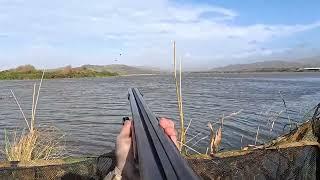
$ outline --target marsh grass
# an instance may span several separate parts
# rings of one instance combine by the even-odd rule
[[[12,95],[23,117],[27,127],[27,129],[23,128],[22,130],[15,130],[11,133],[8,133],[5,129],[4,147],[3,154],[8,161],[31,162],[35,160],[48,160],[63,157],[65,150],[64,137],[66,136],[60,130],[53,126],[36,126],[36,112],[40,94],[42,84],[45,71],[43,71],[41,80],[37,90],[37,83],[34,84],[32,100],[32,109],[30,122],[26,117],[20,104],[13,91],[11,90]]]
[[[185,121],[183,108],[182,87],[182,57],[179,62],[177,62],[176,53],[176,43],[174,40],[173,45],[173,73],[175,83],[175,87],[176,93],[180,124],[180,129],[178,142],[179,148],[181,154],[189,156],[189,150],[195,153],[200,157],[205,157],[214,156],[214,154],[219,152],[220,146],[222,142],[222,137],[223,131],[224,121],[232,118],[236,116],[242,112],[242,109],[238,111],[225,116],[223,113],[222,117],[217,121],[212,123],[209,121],[207,125],[209,129],[210,135],[203,135],[203,137],[198,137],[203,134],[201,132],[187,139],[187,135],[191,135],[187,133],[190,128],[192,122],[192,118],[185,129]],[[281,98],[284,106],[285,111],[281,111],[276,113],[273,113],[271,117],[267,119],[267,125],[265,126],[270,126],[269,133],[270,131],[270,136],[274,128],[275,122],[281,115],[284,112],[286,112],[288,121],[289,121],[290,129],[292,128],[292,121],[289,115],[289,111],[283,96],[281,92],[279,92]],[[208,145],[205,153],[200,153],[197,149],[197,144],[204,140],[208,140]],[[257,146],[259,138],[261,126],[260,128],[260,124],[257,128],[254,139],[254,144],[252,145],[248,144],[248,146]],[[244,148],[243,140],[244,136],[240,135],[241,150]],[[266,115],[269,115],[271,108],[267,110]]]
[[[179,64],[179,71],[177,67],[178,65],[176,55],[176,43],[174,40],[173,45],[173,73],[175,84],[175,88],[176,92],[180,123],[180,129],[178,141],[179,147],[178,147],[181,154],[189,157],[193,156],[195,157],[206,158],[214,156],[217,153],[219,153],[219,148],[222,142],[223,127],[225,119],[230,119],[235,116],[242,112],[242,109],[237,112],[232,113],[226,116],[223,114],[221,119],[215,123],[208,122],[208,125],[210,134],[199,138],[199,136],[203,134],[201,132],[194,135],[187,139],[187,135],[193,134],[192,133],[188,134],[188,131],[192,122],[192,118],[188,124],[186,129],[185,126],[185,121],[183,108],[182,89],[182,58],[180,59]],[[292,120],[289,115],[289,111],[287,105],[283,96],[279,90],[279,93],[283,103],[284,109],[279,112],[273,113],[267,120],[266,126],[268,127],[270,126],[269,132],[271,137],[271,133],[274,129],[275,123],[281,116],[283,112],[286,112],[287,117],[290,127],[290,131],[292,128]],[[257,147],[258,139],[259,141],[260,128],[265,126],[258,125],[255,135],[254,145],[246,144],[248,145],[243,145],[243,140],[244,136],[239,137],[241,146],[240,149],[243,150],[248,149],[248,147]],[[208,140],[209,142],[205,153],[199,152],[196,147],[199,142],[204,140]],[[271,107],[266,113],[267,116],[270,113]],[[188,154],[189,150],[196,154]]]
[[[187,128],[185,128],[184,121],[183,101],[182,96],[182,58],[180,58],[179,65],[179,77],[178,74],[177,66],[176,49],[176,43],[174,40],[173,45],[173,53],[174,77],[175,85],[177,100],[179,114],[180,122],[180,128],[179,139],[178,141],[179,147],[178,147],[181,154],[186,155],[187,155],[188,150],[190,150],[198,154],[198,156],[202,154],[193,148],[193,146],[194,146],[199,142],[205,139],[209,136],[206,136],[189,145],[186,143],[190,143],[198,134],[187,141],[187,133],[189,129],[192,122],[192,118],[189,122]],[[221,125],[218,129],[217,133],[215,134],[212,126],[211,123],[208,123],[210,129],[210,143],[207,149],[207,151],[205,155],[207,155],[208,149],[210,149],[210,154],[211,154],[215,153],[218,149],[221,143],[222,139],[222,131],[223,123],[224,119],[229,118],[233,116],[239,114],[237,113],[233,114],[228,115],[230,116],[225,117],[223,116],[221,120]],[[240,110],[239,113],[241,112]]]

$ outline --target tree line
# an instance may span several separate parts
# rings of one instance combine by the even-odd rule
[[[115,73],[106,71],[102,71],[100,72],[89,69],[85,67],[80,67],[72,68],[71,66],[67,66],[61,69],[46,71],[43,78],[47,79],[66,78],[75,78],[96,77],[102,77],[115,76],[119,74]],[[43,71],[41,70],[36,69],[34,66],[30,65],[24,65],[16,68],[3,71],[0,72],[0,80],[18,80],[35,79],[39,79],[42,77]]]

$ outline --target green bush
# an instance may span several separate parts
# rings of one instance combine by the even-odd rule
[[[116,73],[112,73],[107,71],[99,72],[94,71],[86,68],[73,68],[70,66],[68,66],[60,70],[46,72],[44,78],[48,79],[63,78],[75,78],[96,77],[103,77],[114,76],[119,75]],[[36,69],[31,65],[24,65],[12,70],[8,70],[2,71],[0,73],[0,80],[17,80],[36,79],[40,79],[42,75],[42,71]]]

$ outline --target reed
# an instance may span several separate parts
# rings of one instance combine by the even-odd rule
[[[289,114],[285,99],[284,98],[280,90],[279,93],[282,100],[285,110],[285,112],[286,112],[289,123],[290,131],[292,128],[292,124]]]
[[[192,118],[189,122],[187,128],[185,128],[184,121],[183,101],[182,96],[182,58],[180,58],[179,65],[179,73],[177,67],[178,65],[176,55],[176,43],[174,40],[173,45],[173,63],[175,87],[176,91],[177,100],[180,122],[180,134],[178,142],[179,146],[179,150],[181,154],[187,154],[187,150],[190,150],[199,154],[199,152],[192,148],[197,144],[197,143],[209,137],[209,136],[207,136],[203,137],[190,145],[186,144],[189,143],[194,139],[202,133],[199,133],[187,141],[186,139],[187,135],[187,131],[188,131],[192,122]],[[223,116],[221,120],[221,125],[218,129],[216,135],[214,132],[213,127],[210,122],[208,125],[210,129],[211,133],[210,132],[210,141],[209,146],[206,150],[210,149],[210,154],[217,152],[222,140],[222,131],[224,120],[240,113],[242,110],[239,111],[231,114],[225,117]]]
[[[179,143],[179,147],[180,153],[185,153],[185,147],[184,149],[186,142],[186,133],[184,125],[184,116],[183,109],[182,90],[181,86],[182,80],[182,61],[180,58],[179,79],[178,81],[177,70],[176,49],[176,43],[174,40],[173,45],[173,54],[174,72],[174,76],[176,92],[178,106],[180,121],[180,132]]]
[[[243,149],[243,135],[241,135],[240,144],[241,142],[241,148],[239,149]]]
[[[255,141],[254,145],[256,146],[257,145],[259,133],[260,129],[260,125],[259,125],[256,132]]]
[[[210,155],[214,155],[217,151],[218,152],[220,144],[221,144],[222,140],[222,129],[223,125],[221,122],[221,126],[218,129],[216,133],[215,134],[214,129],[210,122],[208,122],[208,126],[210,130],[210,144],[209,142]],[[223,119],[220,121],[223,122]]]
[[[11,141],[9,135],[5,129],[5,140],[3,153],[8,161],[33,162],[31,161],[41,159],[48,160],[61,157],[64,155],[65,149],[65,145],[63,144],[63,140],[65,135],[58,129],[53,126],[43,127],[36,127],[36,112],[43,80],[45,71],[43,71],[42,77],[39,85],[36,91],[36,82],[33,88],[32,105],[32,109],[30,123],[27,119],[16,96],[12,89],[11,92],[18,106],[27,126],[27,131],[23,130],[21,131],[15,130],[12,134]]]

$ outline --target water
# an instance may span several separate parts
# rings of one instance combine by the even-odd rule
[[[284,108],[279,92],[280,90],[288,107],[289,118],[296,122],[300,122],[306,111],[320,102],[320,74],[314,73],[288,73],[284,74],[185,74],[183,78],[183,92],[185,118],[187,123],[192,119],[191,125],[188,131],[188,138],[196,136],[188,145],[198,142],[193,147],[200,151],[204,152],[208,143],[209,128],[207,126],[208,122],[214,123],[219,121],[223,115],[227,116],[231,113],[241,111],[235,116],[224,120],[222,149],[236,149],[243,145],[254,144],[258,126],[260,126],[257,144],[265,142],[283,133],[283,126],[289,122],[288,115],[284,112],[275,120],[276,114]],[[45,80],[42,88],[38,106],[36,124],[55,126],[67,134],[66,142],[69,154],[73,156],[88,155],[98,155],[113,149],[115,140],[121,126],[122,117],[130,115],[130,109],[127,97],[127,90],[131,87],[138,87],[144,95],[145,99],[153,111],[159,116],[170,117],[176,121],[178,117],[174,83],[171,75],[158,75],[156,76],[144,76],[116,77],[96,79],[71,79]],[[32,93],[34,81],[0,81],[0,140],[3,144],[4,134],[4,129],[12,130],[26,126],[18,107],[11,95],[10,88],[14,91],[27,117],[31,116]],[[273,129],[270,133],[271,126],[270,119],[275,122]],[[239,141],[243,135],[243,142]],[[220,125],[216,123],[215,128]]]

